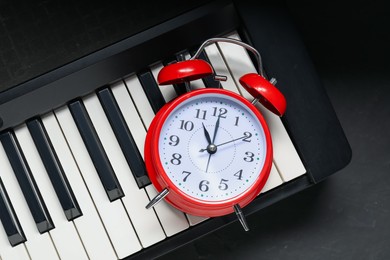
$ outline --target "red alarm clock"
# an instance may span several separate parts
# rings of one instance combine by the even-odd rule
[[[151,181],[159,193],[146,207],[152,207],[163,198],[173,206],[182,211],[196,216],[213,217],[236,213],[245,230],[249,230],[241,209],[251,202],[260,192],[267,180],[271,170],[273,154],[271,136],[266,122],[254,103],[259,101],[273,112],[280,116],[284,113],[286,106],[285,98],[275,86],[265,78],[262,69],[260,55],[254,48],[238,40],[226,38],[213,38],[204,42],[195,55],[188,60],[175,63],[164,67],[157,76],[159,85],[185,83],[214,74],[213,69],[210,64],[202,60],[196,59],[202,50],[209,44],[222,41],[240,45],[254,53],[258,60],[260,75],[252,73],[242,76],[239,81],[255,99],[252,103],[236,93],[218,88],[197,89],[180,96],[168,103],[157,113],[148,130],[145,143],[145,164]],[[217,76],[217,80],[225,77]]]

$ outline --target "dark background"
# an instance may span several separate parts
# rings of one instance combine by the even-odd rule
[[[248,217],[251,232],[244,232],[239,224],[235,223],[191,243],[167,255],[161,259],[187,258],[194,259],[390,259],[390,104],[390,50],[390,9],[385,1],[332,1],[286,0],[287,7],[309,53],[344,129],[353,151],[352,161],[348,166],[319,184]],[[9,87],[112,43],[170,17],[203,1],[188,1],[184,4],[176,1],[164,1],[164,9],[158,8],[149,1],[106,2],[71,1],[0,1],[0,87]]]

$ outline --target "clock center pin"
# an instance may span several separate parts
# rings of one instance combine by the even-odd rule
[[[209,144],[207,147],[207,152],[210,154],[215,154],[217,151],[217,146],[214,144]]]

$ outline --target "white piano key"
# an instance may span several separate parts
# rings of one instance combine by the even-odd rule
[[[123,82],[119,82],[110,87],[111,88],[114,96],[124,118],[127,124],[136,144],[139,151],[142,157],[144,156],[144,146],[146,135],[146,128],[142,122],[142,119],[138,113],[136,108]],[[133,85],[129,85],[133,88],[136,87]]]
[[[154,117],[154,113],[151,107],[144,91],[141,84],[138,79],[136,75],[133,75],[125,80],[125,83],[129,92],[137,107],[137,110],[142,121],[146,128],[146,130],[149,126]],[[143,153],[143,148],[142,151]]]
[[[162,86],[159,86],[160,91],[162,92],[166,103],[173,99],[177,97],[177,94],[173,86],[174,85],[166,85]],[[207,219],[206,217],[201,217],[195,216],[188,214],[186,214],[188,220],[191,226],[199,223]],[[159,71],[164,67],[160,64],[158,64],[151,68],[151,71],[157,83],[157,78]],[[199,81],[198,80],[197,85],[192,86],[195,87],[204,87],[204,85],[200,85]],[[192,81],[191,84],[193,83]]]
[[[283,184],[283,182],[278,173],[276,168],[274,164],[272,164],[271,171],[267,181],[264,186],[260,193],[264,193],[278,186]]]
[[[78,168],[69,149],[67,142],[64,137],[61,129],[54,114],[50,113],[42,117],[42,121],[60,162],[76,197],[83,214],[82,216],[75,219],[72,221],[76,224],[77,231],[90,259],[117,259],[113,248],[101,221],[88,191],[81,176]]]
[[[147,247],[156,243],[164,239],[165,235],[156,215],[153,210],[147,210],[144,206],[150,202],[144,189],[139,189],[135,181],[128,164],[122,152],[118,142],[107,118],[97,96],[95,95],[91,95],[84,99],[84,103],[93,124],[101,141],[114,170],[121,185],[126,194],[122,199],[126,209],[143,247]],[[134,232],[133,241],[130,243],[135,243],[137,238]],[[144,131],[143,127],[141,130]]]
[[[134,81],[132,85],[127,84],[128,90],[132,89],[133,93],[137,93],[137,98],[132,96],[135,104],[135,107],[132,103],[131,97],[126,91],[123,85],[119,84],[114,86],[112,90],[115,98],[129,128],[134,138],[142,157],[144,156],[144,144],[146,135],[146,131],[139,116],[144,119],[143,122],[149,122],[153,119],[144,117],[151,117],[151,114],[146,111],[152,111],[148,102],[143,99],[145,98],[138,96],[143,93],[138,90],[143,88],[138,81]],[[166,203],[165,201],[161,201],[154,209],[155,210],[167,237],[173,235],[190,227],[184,214]],[[154,197],[157,193],[153,185],[149,185],[145,189],[149,197],[149,199]],[[136,107],[139,114],[135,114]],[[148,127],[150,123],[146,126]]]
[[[216,74],[221,75],[227,76],[227,80],[221,83],[222,87],[233,92],[240,94],[236,85],[223,59],[216,45],[212,44],[205,48],[205,50],[210,61],[211,62]],[[279,173],[275,170],[271,170],[271,172],[267,182],[266,186],[271,187],[275,187],[283,183]],[[274,161],[272,168],[275,169]],[[273,134],[271,130],[271,135]],[[274,153],[275,155],[275,150]]]
[[[201,89],[201,88],[205,88],[204,81],[203,83],[202,79],[198,79],[198,80],[191,81],[190,85],[192,90]]]
[[[207,217],[199,216],[197,216],[189,214],[186,214],[188,220],[191,226],[193,226],[198,224],[210,218]]]
[[[1,143],[0,148],[0,164],[2,167],[2,178],[5,186],[10,196],[11,202],[22,226],[27,239],[25,243],[27,249],[30,257],[34,260],[47,259],[60,259],[52,242],[48,232],[41,234],[38,231],[25,199],[8,160],[2,145]],[[4,251],[4,253],[15,253],[11,251]],[[23,257],[23,252],[18,252],[14,254],[20,253]]]
[[[236,85],[225,62],[224,61],[222,56],[218,49],[217,45],[215,44],[211,44],[205,48],[205,51],[216,74],[220,75],[227,76],[227,77],[226,81],[221,81],[221,86],[222,84],[223,89],[229,90],[236,93],[240,94]]]
[[[114,248],[118,258],[123,258],[135,252],[141,248],[138,243],[130,243],[133,239],[133,229],[124,208],[121,200],[109,201],[92,162],[75,123],[69,110],[67,107],[63,107],[55,111],[56,116],[70,147],[84,180],[93,199],[95,205],[97,209]]]
[[[54,244],[61,259],[88,259],[88,258],[75,228],[73,222],[69,222],[66,217],[47,173],[28,129],[26,125],[23,125],[14,131],[28,163],[35,180],[45,202],[48,210],[54,223],[55,228],[49,231]]]
[[[275,164],[282,176],[281,176],[284,181],[288,181],[306,173],[306,171],[293,144],[290,139],[279,117],[274,114],[259,104],[258,106],[261,110],[270,127],[274,149],[274,158]],[[239,84],[239,78],[243,75],[249,73],[257,73],[257,72],[248,54],[245,49],[237,45],[226,43],[218,43],[223,56],[242,95],[249,100],[254,98]],[[239,39],[238,33],[233,33],[227,36],[227,37]]]

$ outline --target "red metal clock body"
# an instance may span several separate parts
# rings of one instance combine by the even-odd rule
[[[224,215],[234,212],[234,206],[244,207],[258,195],[266,182],[269,175],[272,163],[272,144],[269,129],[262,115],[251,103],[241,96],[227,90],[219,89],[201,89],[192,91],[179,97],[168,103],[157,113],[149,128],[145,143],[145,161],[148,173],[151,181],[158,191],[168,190],[165,200],[175,207],[182,211],[193,215],[211,217]]]

